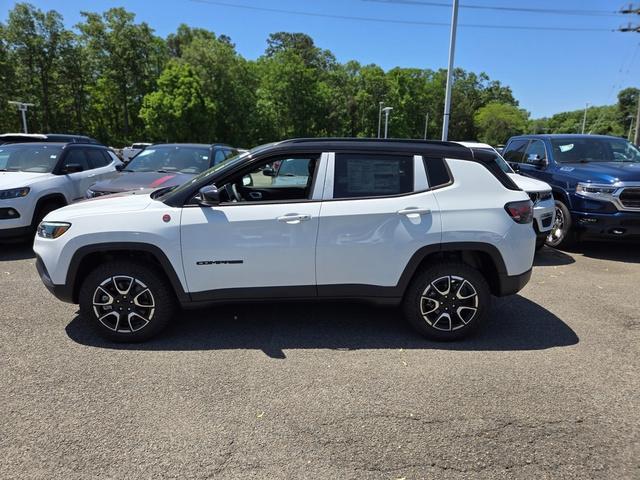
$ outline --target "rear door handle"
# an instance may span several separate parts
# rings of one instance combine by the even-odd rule
[[[426,214],[430,214],[431,210],[427,208],[409,207],[408,208],[402,209],[397,212],[400,215],[405,215],[408,217],[414,217],[414,218],[420,215]]]
[[[279,222],[283,222],[289,224],[298,224],[303,221],[307,221],[311,219],[311,216],[306,214],[287,214],[276,218]]]

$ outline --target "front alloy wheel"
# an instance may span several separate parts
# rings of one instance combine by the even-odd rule
[[[554,248],[562,246],[567,246],[571,241],[571,218],[570,213],[567,208],[562,202],[556,201],[555,204],[555,217],[553,225],[547,237],[546,242],[547,245]]]
[[[175,310],[175,296],[162,272],[156,268],[133,262],[112,261],[100,265],[83,280],[79,295],[80,313],[102,337],[113,341],[134,342],[145,340],[157,334],[168,324]]]
[[[133,333],[147,326],[153,318],[155,311],[155,303],[153,295],[149,288],[140,280],[129,276],[114,276],[106,279],[96,288],[93,297],[93,310],[99,322],[107,328],[117,333]]]

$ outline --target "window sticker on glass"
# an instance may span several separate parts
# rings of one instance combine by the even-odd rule
[[[58,156],[55,154],[54,154],[50,155],[51,160],[52,159],[54,159]]]
[[[573,149],[574,148],[574,144],[569,144],[565,145],[560,145],[559,147],[561,152],[567,152]]]
[[[400,186],[400,173],[398,169],[398,162],[381,160],[351,159],[347,165],[347,173],[349,189],[350,193],[360,193],[377,192],[382,194],[387,193],[394,193],[398,191]]]

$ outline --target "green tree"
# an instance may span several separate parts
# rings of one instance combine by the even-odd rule
[[[162,141],[187,142],[209,142],[212,134],[208,127],[208,119],[214,115],[213,106],[206,101],[203,95],[202,81],[190,65],[171,62],[159,77],[157,90],[148,94],[144,97],[140,115],[145,124],[147,132],[151,140]]]
[[[142,134],[144,127],[139,115],[144,95],[152,90],[166,60],[166,50],[164,42],[153,35],[152,29],[145,23],[135,24],[135,15],[121,8],[112,8],[102,14],[82,12],[85,21],[78,25],[89,59],[88,67],[93,74],[88,90],[91,99],[90,106],[90,113],[95,122],[91,126],[92,130],[99,133],[104,140],[120,143],[131,141],[137,138]]]
[[[513,105],[495,102],[491,102],[478,110],[474,117],[474,121],[478,132],[478,139],[492,145],[504,144],[510,136],[521,134],[525,132],[527,127],[527,113],[523,110]]]

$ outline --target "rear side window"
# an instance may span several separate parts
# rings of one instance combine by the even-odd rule
[[[525,150],[529,140],[514,140],[508,144],[503,153],[505,160],[509,162],[521,163],[523,160]]]
[[[538,160],[546,159],[546,150],[544,144],[541,140],[532,140],[526,150],[526,155],[525,160],[534,159],[540,159]]]
[[[103,167],[109,164],[110,160],[102,150],[98,149],[86,149],[87,155],[91,168],[98,168]]]
[[[424,158],[424,163],[427,174],[429,188],[436,188],[448,184],[451,180],[449,172],[445,164],[444,158]]]
[[[413,189],[413,156],[406,156],[375,154],[343,154],[337,153],[335,161],[333,198],[352,198],[386,196],[410,193]]]

